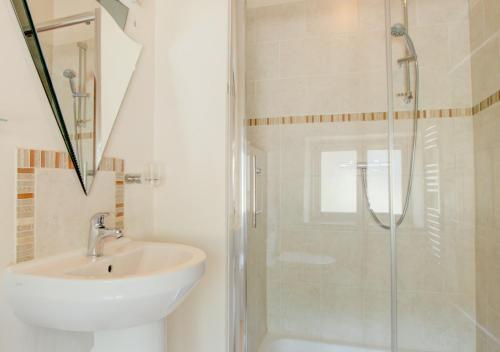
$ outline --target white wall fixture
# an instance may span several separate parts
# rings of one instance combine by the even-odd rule
[[[124,180],[126,184],[140,184],[147,183],[154,187],[160,185],[162,180],[161,169],[160,164],[156,163],[152,163],[148,165],[148,170],[143,173],[144,174],[138,173],[128,173],[124,175]]]
[[[145,176],[145,181],[147,181],[150,185],[154,186],[158,186],[160,184],[161,180],[161,169],[160,164],[156,163],[151,163]]]
[[[179,244],[132,241],[128,239],[119,239],[104,247],[104,256],[97,258],[87,257],[83,250],[14,265],[5,270],[5,285],[7,297],[16,315],[26,323],[35,326],[73,332],[94,332],[95,343],[92,352],[165,352],[165,317],[175,310],[201,278],[204,273],[206,256],[204,252],[196,248]]]

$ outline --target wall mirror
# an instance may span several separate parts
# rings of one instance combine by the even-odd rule
[[[89,193],[104,152],[141,51],[141,45],[132,40],[124,31],[129,9],[119,0],[11,0],[24,36],[39,76],[78,176],[85,193]]]

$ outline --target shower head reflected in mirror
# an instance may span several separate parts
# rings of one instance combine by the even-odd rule
[[[75,95],[77,94],[74,80],[76,76],[76,74],[74,70],[70,69],[66,69],[65,71],[64,69],[63,76],[68,79],[69,79],[70,87],[73,95]]]

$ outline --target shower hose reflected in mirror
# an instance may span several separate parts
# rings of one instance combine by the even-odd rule
[[[412,190],[415,166],[418,125],[419,89],[419,68],[418,59],[413,41],[409,35],[405,25],[398,23],[391,28],[391,35],[394,37],[404,37],[407,49],[407,56],[398,60],[398,65],[413,63],[414,73],[414,94],[405,95],[405,101],[411,102],[413,99],[413,120],[412,137],[409,175],[404,203],[400,217],[395,222],[397,228],[403,223],[407,213],[410,201]],[[361,172],[362,186],[365,200],[370,214],[374,221],[383,229],[390,229],[389,225],[384,224],[375,212],[372,207],[368,193],[367,174],[368,163],[361,163],[357,165]],[[411,78],[407,77],[407,82]]]
[[[86,87],[85,83],[86,79],[87,51],[87,45],[83,42],[77,42],[79,60],[78,65],[78,88],[76,87],[75,80],[77,77],[77,73],[73,70],[69,68],[63,71],[63,76],[68,79],[72,97],[73,109],[73,117],[74,131],[75,145],[77,157],[77,162],[81,163],[83,159],[82,141],[83,135],[83,129],[88,121],[86,117],[86,100],[89,96],[86,92]]]
[[[80,122],[79,109],[78,105],[77,100],[80,100],[79,95],[76,88],[75,81],[76,74],[74,70],[70,69],[66,69],[63,73],[63,76],[68,79],[72,96],[73,112],[74,137],[77,157],[79,163],[81,159],[81,135],[80,131],[81,129]]]

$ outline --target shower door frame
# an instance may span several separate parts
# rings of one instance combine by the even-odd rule
[[[386,54],[387,110],[388,164],[389,184],[388,189],[390,229],[390,310],[391,320],[390,324],[391,336],[391,352],[398,352],[398,305],[397,298],[398,294],[397,279],[397,233],[396,218],[394,213],[395,195],[395,177],[396,171],[394,168],[395,133],[394,124],[394,97],[392,57],[392,43],[391,28],[392,24],[391,5],[391,0],[384,0],[385,14],[385,40]]]

